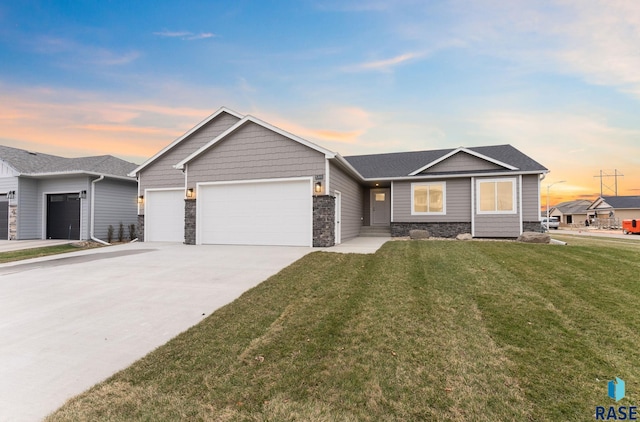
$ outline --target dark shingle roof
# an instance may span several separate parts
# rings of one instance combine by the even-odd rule
[[[610,205],[613,209],[619,209],[640,208],[640,196],[605,196],[607,197],[602,197],[606,203]]]
[[[0,145],[0,158],[20,173],[24,175],[35,175],[53,173],[65,173],[84,172],[102,174],[121,177],[126,177],[129,172],[136,168],[136,164],[126,161],[110,155],[96,156],[73,158],[67,158],[9,147]]]
[[[554,207],[564,214],[586,214],[588,209],[593,202],[589,200],[576,200],[572,201],[563,202],[558,204]]]
[[[455,150],[454,148],[438,150],[409,152],[351,156],[343,157],[365,178],[406,177],[411,173]],[[518,171],[538,171],[542,172],[547,171],[545,167],[510,145],[497,145],[495,146],[471,147],[467,149],[512,166],[518,168]]]

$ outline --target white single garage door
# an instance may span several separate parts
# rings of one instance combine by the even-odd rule
[[[310,180],[298,180],[201,185],[198,190],[197,228],[199,236],[198,243],[205,244],[277,245],[296,246],[312,246],[312,200]]]
[[[145,241],[159,241],[184,242],[184,189],[172,190],[145,191],[145,219],[144,223],[145,237]]]

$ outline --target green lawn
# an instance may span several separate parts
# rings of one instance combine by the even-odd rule
[[[52,255],[55,255],[70,252],[78,251],[86,248],[70,245],[72,244],[60,245],[43,247],[20,250],[4,252],[0,252],[0,263],[4,263]]]
[[[320,252],[310,254],[123,371],[66,404],[48,420],[83,420],[340,421],[515,421],[592,421],[596,405],[639,405],[640,375],[639,249],[637,244],[608,244],[582,239],[568,246],[519,244],[514,242],[403,241],[389,242],[375,255],[343,255]],[[617,404],[607,397],[607,381],[617,376],[627,381],[627,397]]]

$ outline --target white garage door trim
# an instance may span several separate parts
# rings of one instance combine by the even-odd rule
[[[184,188],[160,188],[158,189],[145,189],[144,194],[144,208],[145,212],[144,233],[144,239],[148,242],[158,241],[179,242],[184,242]],[[173,213],[168,215],[157,212],[155,208],[157,200],[162,201],[158,204],[165,206],[174,207],[176,208],[166,208],[162,211]],[[167,194],[165,198],[159,198],[162,193]],[[170,194],[175,195],[170,198]],[[160,227],[162,229],[156,231]]]
[[[196,244],[243,244],[268,245],[313,246],[313,181],[311,177],[296,178],[263,179],[217,182],[204,182],[196,184],[196,222]],[[251,209],[245,208],[229,199],[235,195],[252,194],[256,194],[256,202]],[[291,205],[297,207],[287,216],[287,209],[281,205],[286,198],[278,197],[278,202],[272,201],[274,190],[291,196]],[[216,223],[222,220],[226,221],[226,228],[233,228],[234,234],[225,233],[209,223]],[[289,224],[297,224],[299,229],[292,231],[273,230],[285,222]],[[221,188],[216,194],[225,196],[208,201],[215,188]],[[225,207],[216,207],[215,200],[224,201]],[[239,219],[239,223],[232,220],[236,215]]]

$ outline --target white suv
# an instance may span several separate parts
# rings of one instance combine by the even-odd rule
[[[560,224],[559,221],[558,217],[551,217],[549,218],[548,227],[547,224],[547,219],[548,218],[544,217],[541,220],[541,225],[544,231],[548,228],[547,227],[550,229],[558,229]]]

